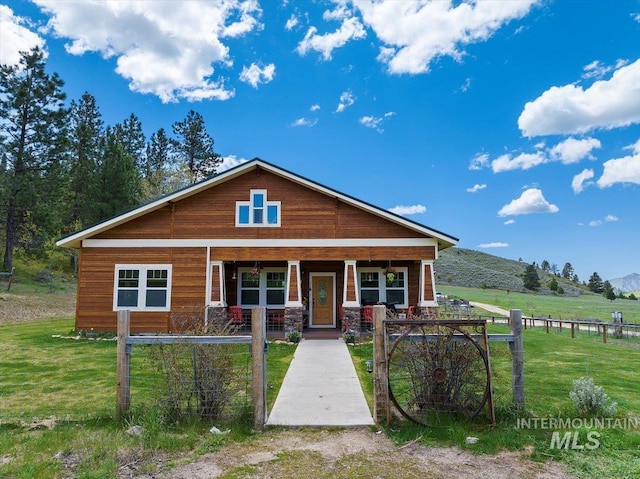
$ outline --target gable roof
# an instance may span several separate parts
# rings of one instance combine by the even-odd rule
[[[454,246],[459,239],[398,215],[389,211],[368,203],[276,166],[259,158],[254,159],[230,169],[212,177],[169,194],[87,228],[59,239],[56,244],[63,247],[80,248],[83,240],[91,237],[176,202],[197,194],[203,191],[254,170],[260,168],[321,193],[340,200],[350,205],[410,229],[426,236],[432,237],[438,241],[439,250]]]

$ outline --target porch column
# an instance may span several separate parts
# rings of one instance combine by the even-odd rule
[[[289,332],[295,331],[302,332],[303,328],[303,320],[301,284],[300,260],[289,260],[287,265],[285,309],[285,316],[284,333],[286,337]]]
[[[211,325],[217,325],[224,324],[229,320],[227,309],[225,281],[225,274],[224,263],[221,261],[210,261],[208,271],[208,294],[207,303],[205,311],[205,330],[209,331]]]
[[[420,296],[418,305],[420,309],[420,314],[422,318],[430,317],[437,306],[437,302],[435,296],[435,283],[433,265],[433,260],[422,260],[420,270]]]
[[[343,288],[343,299],[342,303],[343,317],[338,319],[343,323],[343,329],[347,328],[354,331],[358,334],[360,333],[361,318],[360,313],[360,304],[359,291],[357,287],[357,273],[355,260],[345,260]]]

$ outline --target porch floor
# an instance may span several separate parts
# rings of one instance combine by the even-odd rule
[[[341,340],[306,339],[303,331],[303,340],[299,343],[280,390],[268,418],[267,425],[288,426],[365,426],[374,424],[373,419],[360,384],[355,368],[345,342]]]

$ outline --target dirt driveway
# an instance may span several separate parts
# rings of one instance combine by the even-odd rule
[[[360,478],[451,478],[455,479],[470,478],[494,479],[523,478],[567,479],[573,477],[564,473],[557,463],[540,463],[526,459],[525,454],[508,452],[492,455],[475,455],[457,448],[434,448],[412,443],[398,447],[392,444],[383,432],[375,432],[366,428],[348,429],[276,429],[265,432],[246,442],[232,444],[216,452],[195,458],[189,457],[170,461],[176,466],[152,475],[135,477],[164,479],[247,478],[299,479]],[[123,471],[122,478],[132,476]]]

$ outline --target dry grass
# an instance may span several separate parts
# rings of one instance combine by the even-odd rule
[[[63,293],[57,292],[52,293],[43,291],[35,292],[22,285],[15,285],[11,291],[0,291],[0,324],[10,324],[44,319],[73,317],[75,312],[76,294],[72,291]]]

